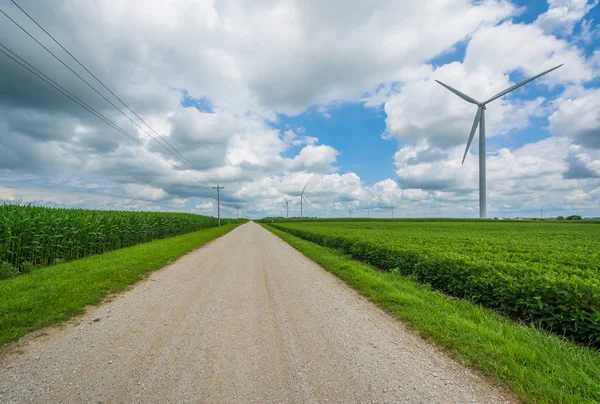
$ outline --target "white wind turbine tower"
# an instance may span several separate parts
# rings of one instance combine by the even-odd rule
[[[307,183],[303,189],[302,192],[293,196],[299,196],[301,201],[301,221],[303,218],[303,201],[308,203],[304,197],[303,195],[306,188],[308,184],[308,181]]]
[[[497,94],[484,102],[480,102],[465,94],[437,80],[434,80],[464,100],[478,106],[477,112],[473,124],[462,161],[463,165],[477,127],[479,126],[479,202],[480,218],[486,218],[486,167],[485,126],[485,113],[486,105],[491,102],[532,81],[562,66],[562,64],[555,67],[521,82]]]
[[[284,197],[286,196],[282,196],[285,201],[286,209],[286,218],[289,218],[289,202],[292,200],[288,200]]]

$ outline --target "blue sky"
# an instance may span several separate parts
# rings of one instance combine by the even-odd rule
[[[0,81],[0,200],[54,206],[147,210],[172,210],[216,214],[213,184],[225,185],[222,198],[224,214],[232,215],[238,205],[255,217],[284,214],[281,195],[291,196],[308,183],[309,216],[346,216],[349,207],[383,217],[394,203],[398,216],[476,217],[478,213],[477,136],[463,166],[460,162],[476,109],[434,82],[438,79],[476,98],[486,98],[530,76],[563,62],[565,66],[487,106],[488,215],[537,215],[542,207],[555,214],[577,213],[600,217],[600,7],[595,0],[479,1],[460,0],[432,5],[390,0],[373,7],[358,0],[342,4],[294,1],[183,1],[177,8],[138,0],[116,4],[103,0],[85,6],[74,0],[47,2],[22,0],[22,6],[150,124],[146,131],[160,133],[185,159],[172,154],[101,99],[11,23],[1,24],[0,41],[103,113],[127,133],[158,153],[147,152],[0,55],[0,67],[6,73]],[[73,63],[7,0],[0,7],[67,61]],[[293,199],[289,213],[298,214],[298,201]]]
[[[275,127],[284,132],[288,128],[303,128],[309,134],[318,138],[321,143],[329,145],[342,152],[337,159],[337,165],[340,173],[353,172],[359,175],[367,185],[371,185],[383,179],[394,177],[393,156],[397,146],[394,140],[384,140],[381,135],[385,132],[385,115],[381,108],[366,108],[360,103],[345,103],[327,110],[327,116],[315,109],[310,110],[294,117],[280,116]],[[282,154],[287,157],[291,157],[298,152],[299,147],[295,147]]]

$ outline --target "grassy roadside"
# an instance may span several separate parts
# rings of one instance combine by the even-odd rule
[[[14,278],[0,281],[0,347],[8,342],[13,341],[34,330],[66,320],[76,315],[82,314],[85,306],[99,304],[107,294],[121,291],[137,281],[145,277],[147,273],[161,268],[183,255],[234,229],[236,225],[230,224],[225,226],[206,229],[179,236],[158,240],[81,259],[67,263],[48,267]]]
[[[435,342],[460,361],[498,379],[512,389],[525,402],[595,403],[600,402],[600,355],[596,351],[575,345],[539,331],[534,328],[517,324],[491,311],[466,301],[449,297],[411,279],[388,272],[382,272],[371,266],[353,260],[339,251],[317,245],[266,225],[266,228],[330,272],[341,278],[360,293],[419,333],[424,337]]]

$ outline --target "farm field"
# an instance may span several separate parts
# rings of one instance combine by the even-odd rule
[[[436,290],[410,276],[404,276],[392,271],[383,271],[374,266],[356,260],[342,250],[323,246],[298,237],[269,225],[263,225],[269,230],[346,283],[366,298],[419,334],[423,339],[434,342],[458,361],[476,368],[511,388],[524,403],[600,403],[600,355],[596,349],[572,343],[565,339],[542,331],[538,328],[512,321],[508,317],[465,299],[456,298]]]
[[[66,209],[11,205],[0,205],[0,279],[7,278],[41,267],[57,264],[146,242],[217,226],[217,219],[212,217],[183,213],[133,212],[129,211],[105,211],[78,209]],[[226,224],[228,220],[221,220],[222,224]]]
[[[448,294],[470,300],[503,313],[515,319],[534,324],[560,335],[565,335],[581,343],[600,347],[600,226],[593,224],[527,222],[499,222],[461,221],[443,222],[387,221],[343,222],[313,221],[303,222],[274,223],[274,227],[318,244],[342,250],[354,258],[382,269],[410,276]]]

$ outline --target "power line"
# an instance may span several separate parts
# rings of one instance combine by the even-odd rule
[[[1,9],[0,12],[45,50],[57,60],[90,88],[99,95],[114,108],[140,129],[145,132],[148,136],[159,144],[167,151],[172,154],[175,158],[191,168],[195,168],[194,166],[187,163],[170,150],[163,144],[158,141],[154,136],[127,115],[104,95],[100,92],[86,80],[83,78],[61,59],[44,45],[30,33]]]
[[[164,158],[158,153],[147,146],[106,117],[75,95],[70,92],[62,86],[25,60],[5,46],[0,43],[0,47],[4,48],[6,51],[0,49],[0,53],[5,55],[53,88],[82,107],[95,116],[143,148],[152,153],[180,171],[194,179],[200,182],[200,180]]]
[[[115,128],[116,124],[109,120],[90,106],[49,77],[40,71],[28,62],[5,46],[0,43],[0,46],[6,50],[4,51],[0,49],[1,54],[2,53],[14,61],[62,94],[93,114],[108,124]],[[136,139],[125,131],[125,136],[129,137],[132,140],[148,150],[152,151],[137,139]],[[120,127],[115,129],[120,130]]]
[[[0,49],[0,53],[5,55],[53,88],[107,124],[148,151],[154,154],[178,170],[200,182],[202,181],[185,171],[178,166],[164,158],[158,153],[147,146],[99,112],[75,95],[70,92],[55,81],[43,73],[17,54],[5,46],[1,44],[0,45],[4,50]]]
[[[28,13],[15,1],[11,0],[12,3],[18,8],[59,46],[74,60],[89,74],[112,95],[132,113],[143,123],[149,128],[165,143],[192,167],[199,171],[201,171],[196,167],[180,152],[146,122],[131,108],[109,88],[94,74],[68,50],[44,28]]]

